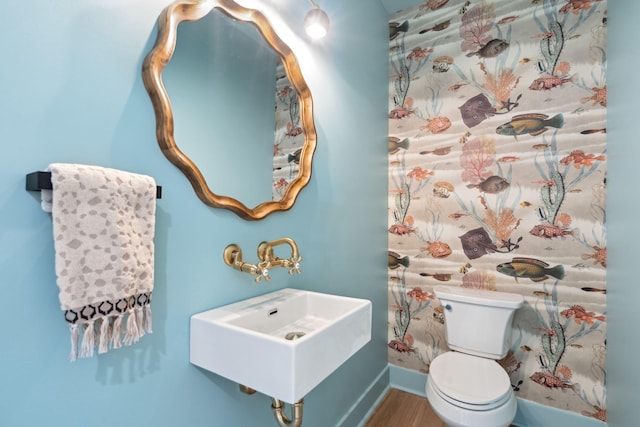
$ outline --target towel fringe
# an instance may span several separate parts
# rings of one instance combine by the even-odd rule
[[[144,327],[144,331],[148,333],[152,333],[152,313],[150,305],[146,305],[144,308],[145,318]]]
[[[145,326],[144,328],[145,323],[144,314],[143,308],[139,306],[135,308],[136,314],[136,318],[137,322],[136,324],[138,332],[138,335],[136,341],[144,335],[145,331]]]
[[[69,361],[73,361],[77,360],[78,356],[78,348],[79,332],[79,328],[77,324],[71,324],[70,326],[71,338],[71,350],[69,356]]]
[[[139,331],[137,326],[137,322],[136,313],[135,309],[133,309],[128,312],[128,316],[127,320],[126,329],[124,340],[124,345],[130,345],[138,341],[139,337]]]
[[[152,313],[150,304],[144,306],[132,307],[125,313],[117,313],[83,322],[70,323],[71,349],[69,360],[74,361],[80,358],[92,357],[96,349],[98,354],[106,353],[110,348],[116,349],[136,343],[143,336],[147,333],[152,333]],[[125,325],[125,316],[127,316]]]
[[[94,353],[95,341],[95,325],[93,320],[86,324],[85,323],[80,356],[82,358],[88,357],[92,357]]]
[[[111,337],[112,347],[114,349],[118,349],[122,347],[121,339],[123,316],[123,314],[120,314],[115,317],[112,328],[111,333],[112,333]]]
[[[108,351],[108,347],[109,341],[112,335],[111,330],[111,317],[105,317],[101,319],[100,329],[99,346],[98,354],[102,354]]]

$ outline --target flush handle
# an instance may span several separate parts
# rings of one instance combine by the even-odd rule
[[[451,311],[452,309],[451,305],[450,304],[446,304],[444,307],[444,309],[448,310],[446,311]]]

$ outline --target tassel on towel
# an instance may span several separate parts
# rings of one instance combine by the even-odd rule
[[[96,345],[99,353],[137,342],[144,334],[151,332],[151,296],[153,289],[153,274],[156,189],[155,181],[150,177],[101,167],[71,164],[52,164],[48,166],[52,174],[52,192],[44,196],[52,198],[51,203],[44,203],[52,212],[56,271],[60,304],[70,328],[72,345],[70,360],[93,356]]]

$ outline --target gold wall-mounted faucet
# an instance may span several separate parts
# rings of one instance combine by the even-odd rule
[[[272,267],[282,267],[289,270],[289,274],[293,274],[295,272],[301,274],[300,265],[302,258],[299,254],[299,251],[296,243],[291,238],[282,238],[280,239],[268,242],[261,242],[258,247],[258,256],[261,261],[269,263]],[[274,255],[273,247],[277,246],[285,244],[291,246],[291,256],[287,259],[278,257]]]
[[[259,260],[258,264],[251,264],[243,261],[242,252],[241,248],[235,244],[230,244],[224,249],[223,256],[224,262],[228,265],[239,271],[248,273],[257,276],[254,282],[258,283],[263,279],[266,281],[270,281],[269,270],[274,267],[282,267],[289,270],[289,274],[297,273],[301,274],[300,265],[302,258],[299,253],[297,245],[291,238],[282,238],[269,242],[261,242],[258,246],[257,252]],[[274,255],[273,247],[277,246],[285,244],[291,246],[291,258],[280,258]]]

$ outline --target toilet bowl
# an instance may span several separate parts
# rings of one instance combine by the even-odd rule
[[[456,352],[447,352],[437,357],[432,361],[426,387],[427,397],[435,413],[450,427],[504,427],[509,426],[515,416],[517,403],[507,374],[499,364],[492,360]]]
[[[515,417],[517,404],[508,374],[496,361],[505,357],[509,350],[512,319],[516,310],[521,307],[524,301],[521,295],[509,293],[438,285],[433,290],[442,305],[445,319],[445,334],[448,347],[452,350],[441,354],[431,361],[426,386],[427,397],[435,413],[450,427],[508,427]]]

